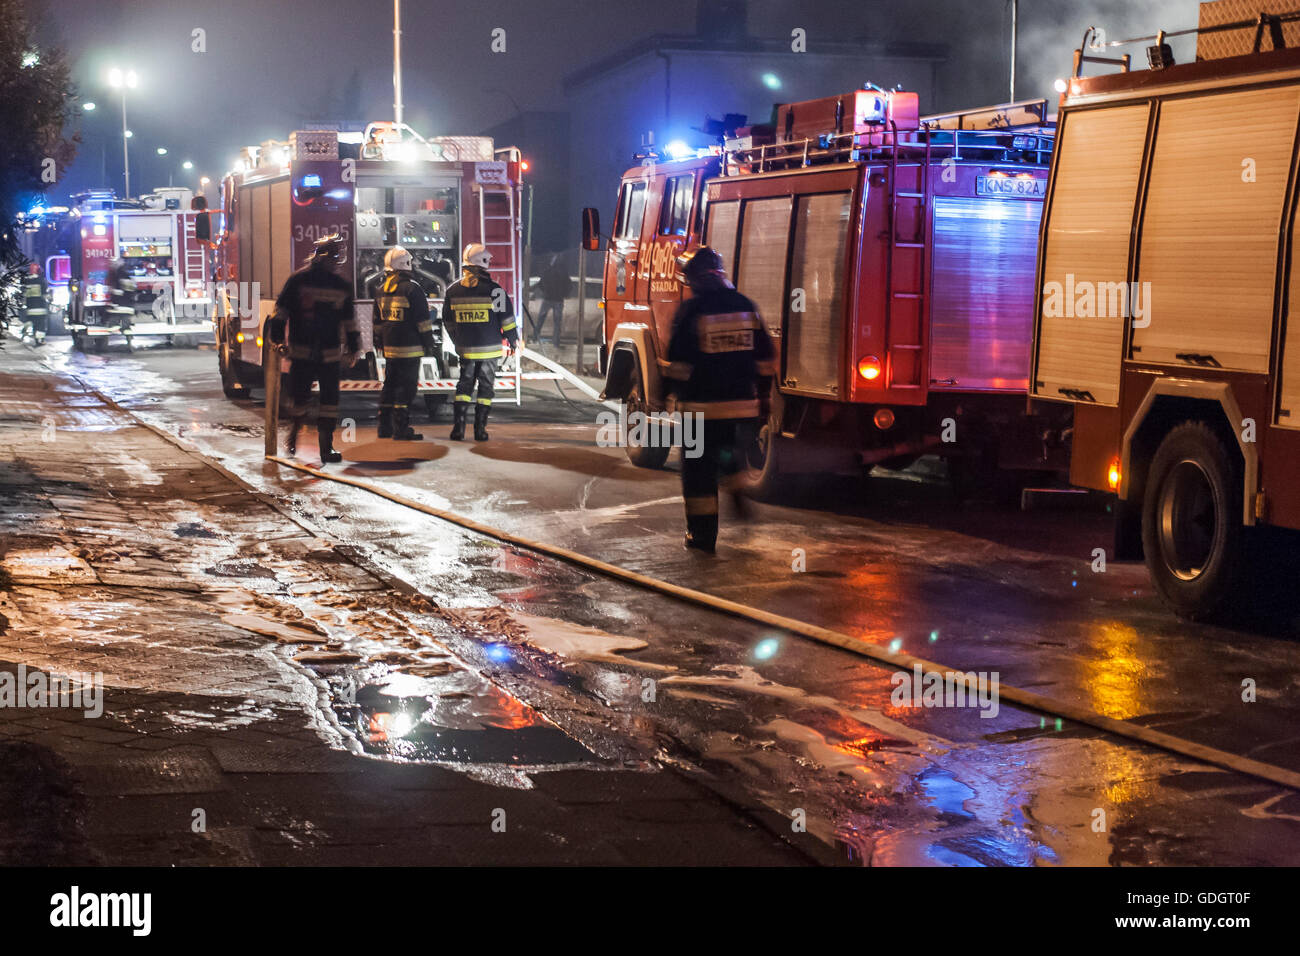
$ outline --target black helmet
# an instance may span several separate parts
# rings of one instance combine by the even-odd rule
[[[317,240],[314,244],[310,261],[312,264],[323,263],[333,266],[345,263],[347,256],[347,246],[340,234],[333,233]]]
[[[679,280],[695,288],[699,285],[726,279],[724,265],[720,255],[709,246],[701,246],[678,257],[677,261]]]

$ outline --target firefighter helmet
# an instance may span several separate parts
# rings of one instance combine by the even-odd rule
[[[334,233],[317,239],[314,244],[310,262],[314,264],[322,262],[332,266],[340,265],[346,262],[347,254],[346,244],[340,234]]]
[[[702,246],[678,256],[677,263],[678,280],[695,288],[702,283],[726,279],[724,264],[719,254],[709,246]]]
[[[476,266],[486,269],[490,266],[491,254],[483,243],[469,243],[464,248],[462,256],[462,266]]]
[[[413,271],[413,258],[409,251],[399,245],[386,251],[384,263],[386,269],[391,271],[408,272]]]

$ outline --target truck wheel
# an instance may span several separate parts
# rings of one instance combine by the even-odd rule
[[[749,445],[747,454],[749,469],[747,488],[749,494],[756,499],[767,501],[775,501],[795,496],[800,489],[800,477],[785,472],[783,465],[789,455],[793,453],[794,442],[780,435],[780,424],[784,413],[782,395],[774,387],[771,413],[766,421],[760,421],[752,434],[754,439]]]
[[[663,467],[671,451],[671,447],[647,446],[634,446],[629,439],[626,449],[627,455],[632,464],[642,468],[659,469]],[[645,414],[649,412],[639,368],[634,371],[632,385],[624,401],[627,408],[630,424],[634,412]]]
[[[1148,568],[1155,588],[1165,602],[1179,615],[1193,620],[1215,618],[1240,596],[1240,583],[1244,580],[1241,465],[1212,429],[1203,422],[1188,421],[1177,426],[1164,438],[1152,460],[1147,479],[1142,518],[1142,539]]]
[[[223,338],[218,340],[218,360],[223,392],[228,399],[235,399],[246,395],[243,385],[238,379],[231,365],[228,347]]]

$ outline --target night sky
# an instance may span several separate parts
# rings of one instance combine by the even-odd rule
[[[29,0],[41,40],[65,47],[82,97],[98,105],[79,122],[83,143],[78,160],[55,196],[103,183],[121,188],[121,98],[106,85],[107,70],[115,64],[136,69],[142,82],[128,101],[134,192],[165,184],[170,171],[178,184],[224,173],[242,145],[286,137],[310,118],[358,121],[392,117],[391,54],[392,4],[386,0]],[[409,124],[427,135],[479,133],[518,111],[565,109],[563,75],[653,33],[689,34],[694,31],[696,0],[582,0],[481,0],[404,0],[404,96]],[[794,25],[807,29],[810,48],[818,39],[858,36],[948,43],[953,57],[941,77],[941,102],[921,105],[926,112],[999,102],[1007,99],[1007,0],[911,0],[907,2],[751,0],[750,33],[761,36],[787,36]],[[1069,70],[1070,55],[1089,22],[1104,25],[1112,37],[1195,25],[1195,2],[1132,3],[1122,0],[1069,4],[1054,0],[1021,0],[1020,97],[1051,95],[1051,81]],[[491,30],[507,29],[507,53],[490,53]],[[191,52],[193,29],[206,29],[206,53]],[[196,163],[192,174],[181,171],[186,158]]]

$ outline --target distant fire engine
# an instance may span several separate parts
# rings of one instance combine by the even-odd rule
[[[737,288],[756,302],[781,352],[772,412],[752,452],[759,493],[772,494],[795,472],[857,472],[878,464],[899,467],[928,452],[944,455],[955,475],[968,480],[999,466],[1046,470],[1063,465],[1068,415],[1026,418],[1036,247],[1054,130],[1043,101],[1022,102],[940,116],[918,117],[917,95],[868,87],[842,96],[778,106],[776,126],[742,127],[721,146],[692,159],[660,163],[653,155],[624,175],[606,256],[603,291],[605,395],[654,414],[673,314],[683,296],[674,261],[688,247],[705,243],[719,251]],[[657,468],[669,453],[662,447],[628,447],[634,463]],[[598,218],[590,209],[584,213],[584,243],[598,249]]]
[[[1144,554],[1155,588],[1174,609],[1190,617],[1218,615],[1256,594],[1256,546],[1266,540],[1257,525],[1300,530],[1300,322],[1291,316],[1298,289],[1296,164],[1300,110],[1300,25],[1295,15],[1273,17],[1235,2],[1202,4],[1195,63],[1175,65],[1162,35],[1148,38],[1150,70],[1129,72],[1129,58],[1106,60],[1124,71],[1090,78],[1080,75],[1083,64],[1101,60],[1080,50],[1060,103],[1060,142],[1052,168],[1040,255],[1032,392],[1036,399],[1071,403],[1075,420],[1070,476],[1075,485],[1118,492],[1117,551],[1120,558]]]
[[[211,293],[211,251],[195,234],[199,213],[190,210],[192,191],[181,187],[165,187],[138,199],[120,199],[107,189],[75,194],[72,206],[36,210],[24,218],[21,241],[28,258],[41,263],[50,286],[52,302],[79,349],[89,341],[101,347],[110,336],[205,335],[210,331]],[[125,318],[113,309],[112,274],[116,263],[123,265],[136,290],[131,297],[135,315]]]
[[[445,288],[460,276],[460,251],[467,242],[482,242],[492,251],[492,277],[508,291],[517,310],[522,308],[521,215],[521,156],[516,148],[494,149],[491,138],[472,136],[421,138],[408,127],[385,122],[370,124],[363,134],[314,129],[294,132],[287,143],[271,141],[244,150],[239,167],[225,177],[222,186],[224,228],[218,239],[218,281],[230,298],[215,321],[219,362],[225,393],[233,398],[261,385],[271,346],[262,333],[286,278],[306,261],[316,239],[336,232],[349,246],[344,277],[354,284],[355,308],[367,361],[345,373],[344,390],[379,393],[384,365],[373,340],[373,301],[386,250],[400,244],[413,254],[416,279],[439,308]],[[422,365],[420,389],[431,409],[455,391],[449,367],[457,361],[451,344],[435,324],[440,353]],[[518,353],[505,361],[497,380],[499,401],[520,401],[521,376]]]

